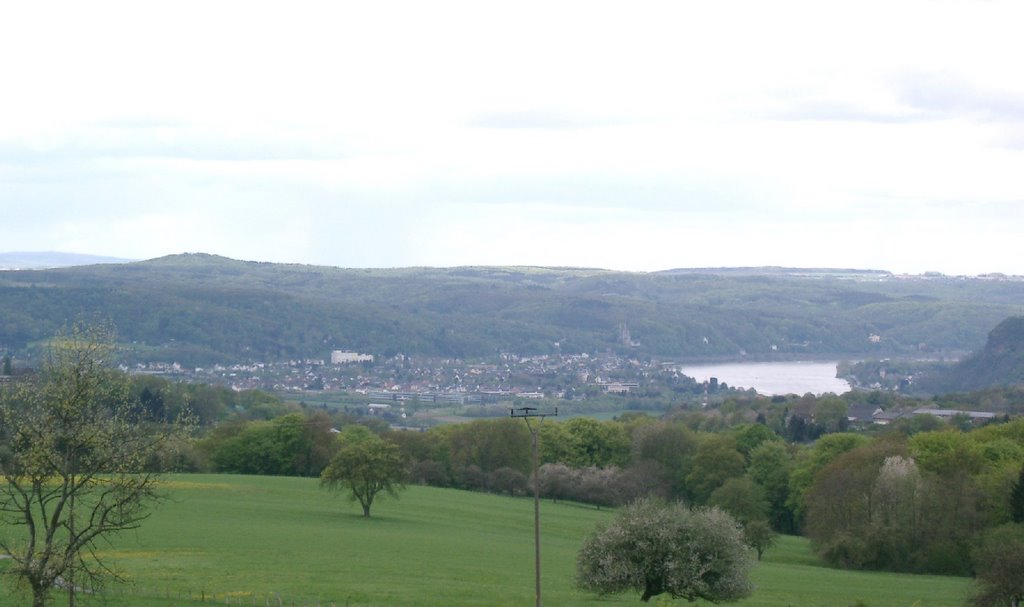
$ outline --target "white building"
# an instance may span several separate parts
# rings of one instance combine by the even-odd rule
[[[374,358],[373,355],[361,354],[354,352],[335,350],[331,354],[331,364],[344,364],[358,362],[373,362]]]

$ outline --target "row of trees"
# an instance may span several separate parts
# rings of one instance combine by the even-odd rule
[[[864,442],[821,462],[803,497],[806,531],[820,555],[831,564],[845,567],[933,573],[967,574],[973,571],[971,553],[984,530],[1013,522],[1015,509],[1021,508],[1021,476],[1024,465],[1024,419],[1009,424],[995,425],[965,433],[956,431],[928,432],[905,439],[895,435]]]
[[[542,497],[578,501],[602,506],[620,506],[644,495],[724,508],[744,524],[751,545],[770,546],[770,531],[785,533],[806,532],[823,558],[836,566],[941,573],[971,573],[971,549],[981,531],[1011,521],[1010,494],[1024,461],[1024,421],[993,425],[967,432],[944,426],[911,435],[895,431],[879,437],[839,432],[824,435],[810,445],[788,443],[765,423],[745,423],[713,432],[698,429],[705,423],[692,415],[669,421],[638,414],[607,421],[576,417],[563,422],[548,421],[541,425],[541,468],[537,479]],[[524,425],[502,418],[439,427],[423,432],[390,432],[378,426],[384,440],[395,445],[408,467],[408,479],[421,484],[522,495],[530,489],[530,437]],[[210,470],[263,474],[320,475],[340,447],[330,428],[353,426],[355,418],[331,418],[322,412],[292,413],[274,420],[225,423],[197,445],[200,458]]]

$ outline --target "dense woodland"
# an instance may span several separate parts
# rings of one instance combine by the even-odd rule
[[[129,361],[175,361],[187,366],[311,357],[324,359],[332,349],[354,350],[382,356],[401,354],[454,357],[486,357],[502,352],[525,354],[616,351],[678,359],[778,359],[828,356],[854,358],[941,357],[979,349],[992,327],[1009,316],[1024,314],[1024,280],[893,276],[885,272],[764,269],[630,273],[588,269],[528,268],[479,268],[360,270],[237,261],[195,253],[142,262],[45,270],[0,272],[0,350],[22,358],[31,356],[37,343],[59,331],[70,318],[100,317],[116,325]],[[626,323],[632,344],[625,344],[619,328]]]

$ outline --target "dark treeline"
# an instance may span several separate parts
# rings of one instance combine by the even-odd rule
[[[197,426],[208,427],[228,418],[235,418],[244,420],[271,419],[286,414],[290,409],[277,396],[261,391],[253,390],[237,392],[221,386],[172,382],[157,376],[145,375],[136,375],[131,377],[132,394],[153,420],[173,421],[179,416],[188,415]]]

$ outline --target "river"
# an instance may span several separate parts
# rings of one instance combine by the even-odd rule
[[[802,395],[809,392],[818,395],[829,393],[841,394],[851,389],[847,381],[836,377],[837,362],[752,362],[699,365],[681,365],[681,372],[702,382],[714,377],[734,388],[753,388],[761,395],[795,394]]]

